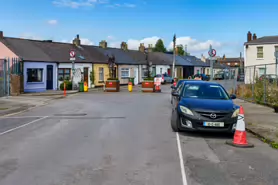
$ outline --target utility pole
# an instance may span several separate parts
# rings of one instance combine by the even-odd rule
[[[175,49],[176,47],[176,34],[174,34],[173,41],[173,58],[172,73],[172,77],[174,80],[175,76],[175,61],[176,55],[175,57],[176,53]]]
[[[213,81],[213,63],[212,56],[211,54],[209,58],[210,60],[210,70],[211,74],[210,81]],[[210,45],[209,52],[209,54],[212,50],[212,45]]]

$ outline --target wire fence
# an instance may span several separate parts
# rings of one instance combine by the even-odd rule
[[[10,91],[11,75],[23,75],[23,66],[19,59],[17,58],[9,58],[5,59],[0,59],[0,97],[4,96],[8,96],[10,95]]]
[[[278,102],[278,86],[277,88],[278,82],[278,73],[277,66],[276,62],[271,64],[267,64],[257,65],[245,67],[244,71],[245,71],[244,75],[242,76],[243,80],[244,78],[243,83],[237,85],[237,96],[243,99],[249,100],[257,103],[270,105],[275,106]]]

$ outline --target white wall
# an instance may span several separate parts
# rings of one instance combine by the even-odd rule
[[[156,65],[156,74],[162,74],[167,73],[168,73],[168,69],[171,67],[168,65]],[[162,69],[162,73],[161,73],[161,69]]]
[[[275,59],[276,61],[274,54],[275,50],[275,46],[278,46],[278,44],[267,44],[263,45],[248,45],[248,48],[244,47],[245,65],[245,83],[251,83],[254,81],[254,77],[258,76],[258,78],[261,74],[259,72],[265,69],[266,70],[266,74],[275,74],[276,72],[275,68],[276,68],[274,63],[276,62]],[[263,47],[263,58],[257,58],[257,47]]]
[[[73,83],[78,85],[78,84],[81,80],[82,76],[80,75],[82,74],[78,72],[84,72],[84,67],[88,67],[89,68],[88,75],[89,73],[88,82],[89,82],[88,86],[89,88],[91,87],[90,74],[92,71],[92,63],[75,63],[76,74],[75,75],[73,79]],[[59,68],[68,68],[72,69],[72,64],[70,63],[60,63],[58,67]]]

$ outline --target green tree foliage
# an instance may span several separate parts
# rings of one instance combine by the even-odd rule
[[[166,49],[162,40],[163,39],[159,39],[156,43],[154,48],[153,51],[160,52],[166,52]]]
[[[177,49],[178,47],[176,55],[182,56],[183,55],[189,55],[191,54],[187,52],[187,54],[185,51],[183,47],[183,45],[179,45],[178,44]],[[174,50],[172,49],[170,50],[168,50],[172,52]]]

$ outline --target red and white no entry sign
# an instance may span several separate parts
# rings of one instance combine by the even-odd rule
[[[75,57],[75,51],[71,50],[70,53],[70,57],[73,58]]]
[[[211,57],[215,57],[216,55],[216,50],[214,49],[210,49],[208,52],[209,56]]]

